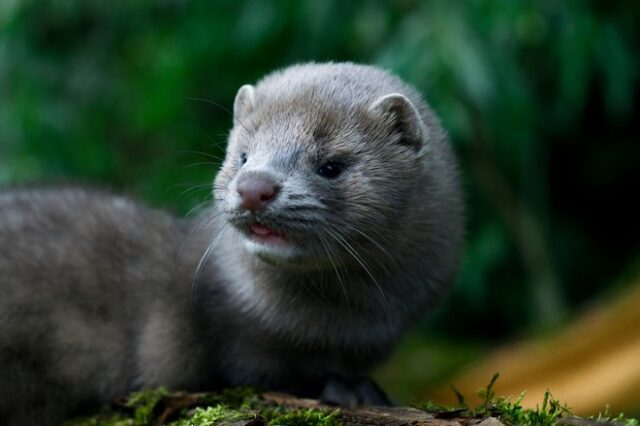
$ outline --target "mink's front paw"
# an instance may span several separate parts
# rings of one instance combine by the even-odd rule
[[[352,380],[337,376],[331,376],[326,382],[321,395],[321,400],[327,404],[348,407],[354,407],[363,405],[382,406],[391,406],[392,404],[386,395],[371,378],[364,378]]]

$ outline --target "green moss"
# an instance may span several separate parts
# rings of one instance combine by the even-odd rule
[[[598,416],[593,416],[588,419],[594,420],[600,422],[609,422],[619,424],[623,424],[626,426],[638,426],[640,423],[637,419],[631,419],[625,417],[624,413],[621,413],[616,416],[610,412],[609,406],[607,406],[604,412],[598,414]]]
[[[171,423],[170,426],[204,426],[221,425],[242,420],[249,420],[257,417],[254,413],[244,410],[237,410],[221,404],[215,406],[204,408],[196,408],[192,417],[185,420],[181,420]]]
[[[267,418],[267,426],[335,426],[341,424],[338,420],[339,410],[329,411],[318,409],[313,409],[286,411],[277,409],[264,416]]]
[[[255,414],[249,410],[257,405],[258,398],[254,390],[247,388],[234,388],[215,394],[208,394],[198,400],[198,404],[209,406],[205,408],[197,408],[191,411],[185,410],[183,417],[190,417],[171,423],[172,426],[203,426],[223,424],[239,420],[255,418]],[[163,388],[132,393],[124,403],[124,407],[133,410],[129,413],[122,412],[115,408],[105,408],[99,413],[91,417],[79,417],[66,421],[64,426],[144,426],[153,425],[157,414],[155,411],[158,404],[164,397],[170,396],[169,392]]]
[[[256,390],[252,388],[242,387],[234,388],[226,389],[216,394],[212,394],[211,398],[206,401],[217,404],[223,404],[232,407],[251,408],[255,407],[259,400]]]
[[[125,404],[128,407],[134,409],[134,425],[151,425],[153,421],[153,411],[158,402],[170,393],[166,389],[161,387],[161,388],[132,393]]]
[[[160,400],[169,393],[164,387],[155,389],[132,393],[127,399],[124,406],[134,411],[132,415],[105,407],[96,415],[89,417],[79,417],[71,419],[65,422],[63,426],[143,426],[152,425],[154,420],[153,413],[155,407]]]
[[[492,399],[483,406],[476,410],[476,415],[483,416],[493,416],[497,417],[507,425],[546,426],[553,426],[557,424],[558,418],[573,415],[568,407],[552,397],[548,390],[545,394],[542,406],[535,409],[526,409],[522,407],[521,403],[525,395],[524,391],[514,402],[510,397],[502,398]]]
[[[263,424],[270,426],[335,426],[339,425],[337,418],[339,411],[329,411],[318,409],[296,410],[286,410],[282,408],[269,408],[260,410],[258,414],[247,407],[233,408],[223,404],[219,404],[215,406],[204,408],[196,408],[191,418],[175,421],[168,426],[221,426],[233,423],[242,420],[249,420],[260,418]]]
[[[280,406],[274,407],[259,397],[254,390],[245,388],[229,389],[217,394],[170,394],[164,389],[151,390],[132,394],[124,404],[110,409],[104,409],[92,418],[79,418],[66,422],[64,426],[152,426],[162,411],[173,404],[175,410],[171,415],[179,418],[169,426],[225,426],[240,421],[257,419],[259,424],[271,426],[335,426],[341,424],[341,410],[329,410],[320,408],[306,409],[290,409]],[[430,402],[416,405],[417,407],[429,412],[437,418],[449,419],[456,418],[479,420],[489,417],[496,417],[506,425],[529,426],[555,426],[561,418],[573,417],[571,410],[554,397],[547,391],[540,406],[533,409],[523,408],[522,403],[525,396],[524,392],[514,399],[497,397],[493,389],[498,377],[497,373],[487,386],[479,392],[483,402],[478,406],[472,408],[466,404],[464,396],[454,389],[458,398],[458,405],[454,407],[445,407]],[[602,423],[629,426],[640,426],[637,420],[611,414],[608,409],[592,419]],[[186,395],[188,404],[179,405],[183,403]],[[157,405],[162,400],[161,408]]]
[[[541,406],[531,409],[524,408],[521,404],[525,396],[524,391],[514,400],[510,397],[497,397],[493,389],[494,385],[500,374],[495,374],[485,389],[479,390],[479,395],[484,401],[477,407],[471,408],[465,403],[464,396],[454,389],[457,396],[459,405],[455,407],[444,407],[432,403],[420,404],[416,406],[431,413],[438,417],[456,417],[481,419],[489,417],[496,417],[506,425],[521,426],[556,426],[560,418],[574,416],[569,407],[553,397],[549,389],[545,392]],[[638,421],[634,419],[628,419],[622,414],[615,416],[611,415],[607,409],[604,413],[593,419],[604,423],[611,422],[618,425],[633,426],[638,426]]]
[[[138,426],[132,418],[118,413],[104,413],[106,414],[89,417],[80,417],[69,420],[64,423],[64,426]]]

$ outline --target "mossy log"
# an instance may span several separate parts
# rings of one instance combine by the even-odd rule
[[[237,426],[293,426],[376,425],[397,426],[403,425],[422,426],[508,426],[514,422],[503,422],[500,411],[491,409],[480,412],[471,412],[466,409],[395,407],[374,407],[340,408],[325,405],[316,400],[298,398],[285,394],[269,392],[257,393],[244,389],[233,389],[219,394],[205,393],[171,393],[161,389],[138,393],[118,401],[91,417],[77,418],[66,422],[64,426],[207,426],[214,425]],[[627,423],[585,419],[571,416],[552,418],[535,425],[567,425],[586,426],[609,425],[622,426]]]

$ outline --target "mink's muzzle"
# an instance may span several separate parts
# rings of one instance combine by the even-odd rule
[[[238,180],[236,186],[236,190],[240,196],[240,208],[254,212],[264,210],[278,195],[280,187],[267,173],[252,173],[250,174],[243,174]]]

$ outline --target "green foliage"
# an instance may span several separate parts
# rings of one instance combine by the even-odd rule
[[[299,61],[350,60],[377,64],[391,69],[422,90],[439,114],[460,155],[468,207],[467,255],[451,303],[441,310],[432,324],[450,335],[497,337],[525,328],[539,328],[556,323],[577,306],[599,294],[637,255],[640,229],[636,224],[640,212],[628,202],[628,190],[639,186],[637,128],[640,111],[640,10],[634,2],[481,1],[467,2],[396,0],[387,2],[262,0],[250,1],[105,1],[13,0],[0,2],[0,186],[31,182],[86,182],[132,193],[152,203],[184,214],[210,198],[210,183],[224,154],[225,134],[231,125],[230,109],[236,89],[277,68]]]

